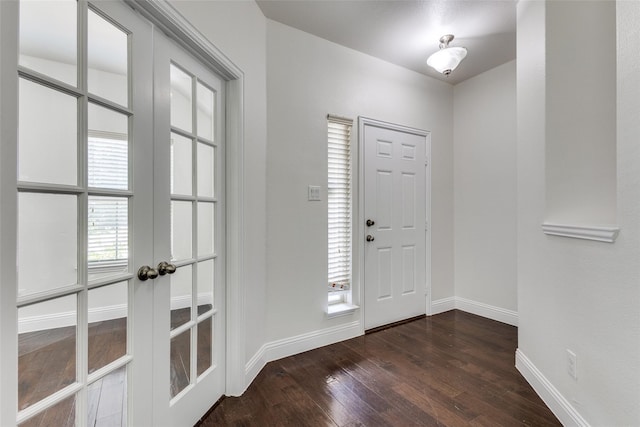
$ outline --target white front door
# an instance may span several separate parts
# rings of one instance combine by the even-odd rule
[[[154,34],[153,26],[120,1],[91,2],[70,0],[0,2],[0,27],[3,37],[0,77],[0,152],[0,265],[0,426],[192,425],[211,407],[224,391],[224,203],[223,83],[177,48],[154,51],[154,45],[169,45],[162,35]]]
[[[365,330],[425,314],[426,271],[425,234],[426,210],[426,189],[425,170],[427,133],[361,118],[360,135],[364,152],[364,293],[364,308]]]

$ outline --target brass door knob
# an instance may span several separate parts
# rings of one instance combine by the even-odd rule
[[[137,277],[142,281],[145,281],[149,279],[154,279],[159,276],[158,275],[158,271],[150,267],[145,265],[145,266],[140,267],[137,273]]]

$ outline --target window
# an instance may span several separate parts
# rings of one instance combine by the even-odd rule
[[[352,120],[328,116],[328,183],[327,187],[328,195],[328,282],[329,292],[328,301],[330,305],[346,303],[351,288],[352,268],[351,270],[352,260],[351,252],[352,244],[352,178],[350,137],[352,125]]]
[[[127,265],[128,255],[128,199],[124,197],[89,196],[88,205],[88,256],[89,268],[94,274],[98,271],[120,270]],[[88,181],[89,186],[93,188],[125,190],[128,188],[128,146],[127,135],[89,130],[88,151],[87,150],[89,172]]]

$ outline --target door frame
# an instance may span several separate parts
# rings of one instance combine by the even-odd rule
[[[238,396],[246,390],[245,369],[245,345],[246,327],[245,320],[244,239],[244,102],[244,72],[205,37],[170,4],[165,0],[123,0],[131,7],[142,15],[184,49],[214,71],[226,82],[225,118],[226,214],[226,332],[227,337],[226,366],[226,395]]]
[[[358,199],[354,211],[354,219],[356,223],[353,227],[354,233],[353,238],[355,243],[353,247],[353,266],[354,282],[359,284],[359,300],[362,306],[360,321],[364,334],[364,313],[367,308],[364,303],[364,292],[366,292],[365,279],[365,262],[364,258],[365,250],[365,224],[364,211],[365,201],[364,178],[365,174],[364,137],[364,126],[372,126],[390,130],[413,134],[425,137],[425,189],[426,193],[425,198],[425,283],[425,312],[427,316],[431,315],[432,288],[431,259],[432,259],[431,240],[431,132],[419,129],[365,117],[359,115],[358,119],[357,170],[354,174],[357,180],[356,186],[358,195]]]

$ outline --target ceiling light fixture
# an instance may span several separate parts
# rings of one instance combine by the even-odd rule
[[[448,76],[460,63],[467,56],[467,49],[463,47],[449,47],[449,43],[454,39],[454,35],[449,34],[441,37],[439,46],[440,50],[430,55],[427,60],[427,64],[439,72]]]

